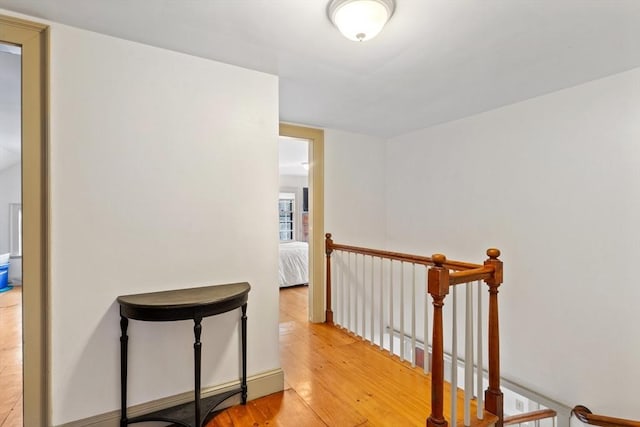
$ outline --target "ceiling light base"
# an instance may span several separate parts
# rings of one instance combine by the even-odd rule
[[[330,20],[341,32],[347,38],[354,41],[366,41],[375,37],[382,29],[391,17],[395,9],[395,4],[394,0],[331,0],[327,9],[328,16]]]

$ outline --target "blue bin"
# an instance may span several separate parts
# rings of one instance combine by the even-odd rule
[[[1,264],[0,267],[0,292],[8,291],[8,290],[12,289],[12,287],[8,285],[8,279],[9,263],[5,263],[7,264]]]

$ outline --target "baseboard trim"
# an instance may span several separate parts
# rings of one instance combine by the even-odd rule
[[[284,390],[284,372],[279,368],[274,370],[247,377],[248,389],[248,401]],[[133,417],[168,408],[189,402],[193,400],[193,392],[187,392],[136,405],[128,408],[127,415]],[[120,410],[118,410],[59,425],[57,427],[118,427],[120,420]],[[239,380],[202,389],[202,399],[239,387]],[[219,407],[220,409],[240,404],[240,396],[236,395],[223,402]]]

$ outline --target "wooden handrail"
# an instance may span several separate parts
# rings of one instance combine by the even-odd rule
[[[450,274],[449,283],[450,285],[454,285],[472,282],[476,281],[489,279],[492,275],[495,269],[491,266],[480,266],[480,267],[473,269],[455,272]]]
[[[586,424],[605,427],[640,427],[640,421],[637,421],[606,416],[593,414],[588,408],[582,405],[578,405],[573,408],[572,413],[574,415],[581,421]]]
[[[548,409],[544,409],[516,415],[504,418],[504,424],[505,426],[540,420],[548,418],[552,418],[557,416],[556,410]]]
[[[331,234],[327,232],[327,242],[331,241],[328,247],[331,251],[336,250],[389,259],[414,263],[427,266],[434,266],[433,258],[396,252],[340,244],[335,244],[331,239]],[[460,271],[464,270],[477,269],[482,267],[482,265],[452,260],[446,260],[444,266],[452,270],[456,270]]]

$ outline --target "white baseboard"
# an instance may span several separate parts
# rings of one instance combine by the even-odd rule
[[[274,370],[251,376],[247,378],[248,390],[248,401],[284,390],[284,372],[279,368]],[[193,391],[180,394],[133,406],[128,408],[126,415],[130,418],[193,401]],[[63,424],[57,427],[118,427],[120,420],[120,410],[110,412]],[[231,390],[239,386],[240,380],[202,389],[202,399]],[[241,404],[240,395],[235,395],[224,401],[218,408],[219,409]]]

